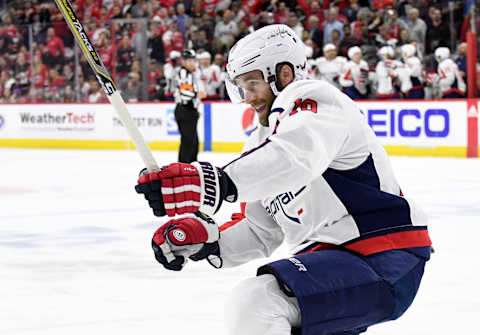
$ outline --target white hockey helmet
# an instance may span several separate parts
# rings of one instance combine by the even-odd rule
[[[414,56],[416,51],[416,47],[412,44],[406,44],[401,47],[401,53],[403,58],[406,59]]]
[[[386,56],[393,57],[394,55],[394,49],[390,46],[385,46],[379,49],[379,55],[383,56],[384,55],[388,55]]]
[[[450,52],[449,48],[445,47],[438,47],[435,51],[435,58],[439,63],[444,60],[449,58],[450,56]]]
[[[348,56],[350,60],[353,60],[354,55],[358,53],[362,53],[361,48],[357,46],[353,46],[348,49]]]
[[[204,51],[197,54],[197,59],[206,59],[211,60],[211,55],[208,51]]]
[[[323,52],[326,53],[329,51],[334,50],[336,50],[336,46],[335,45],[331,43],[327,43],[323,48]]]
[[[278,95],[279,91],[276,85],[276,68],[278,64],[286,63],[292,66],[294,73],[294,80],[299,80],[307,78],[305,45],[303,43],[289,26],[279,24],[269,25],[255,31],[239,40],[230,50],[228,57],[227,70],[226,87],[230,98],[234,103],[243,102],[244,98],[243,88],[238,87],[235,83],[235,78],[250,71],[259,70],[262,72],[264,80],[270,85],[274,94]]]
[[[180,52],[176,50],[172,50],[169,55],[170,60],[171,59],[175,59],[181,57],[181,53]]]

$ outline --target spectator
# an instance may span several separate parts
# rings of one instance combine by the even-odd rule
[[[98,103],[105,102],[105,95],[97,80],[91,80],[90,83],[90,90],[88,94],[87,102],[92,103]]]
[[[116,75],[122,77],[127,75],[130,71],[130,69],[135,58],[135,53],[130,43],[130,39],[128,35],[124,35],[120,45],[116,51]]]
[[[369,10],[367,9],[361,9],[357,14],[357,19],[351,23],[351,34],[358,39],[362,38],[364,28],[367,27],[368,23],[367,21]]]
[[[388,9],[387,12],[387,18],[385,23],[384,24],[387,34],[387,39],[391,41],[398,41],[400,37],[400,33],[402,29],[407,29],[407,26],[404,21],[399,18],[398,17],[398,13],[396,9]]]
[[[170,54],[170,52],[174,50],[177,51],[182,51],[184,47],[184,42],[182,33],[178,30],[178,25],[176,21],[171,21],[168,30],[164,33],[162,38],[164,46],[165,52],[166,54]]]
[[[223,12],[223,19],[217,23],[215,27],[215,31],[214,35],[216,47],[218,51],[224,52],[230,49],[235,40],[235,38],[238,33],[238,28],[237,24],[233,20],[233,12],[228,9]]]
[[[323,46],[323,31],[320,29],[319,25],[320,21],[317,16],[313,15],[311,15],[308,20],[310,28],[309,34],[309,38],[312,40],[313,44],[313,58],[317,58],[320,54],[321,53],[321,49]]]
[[[328,16],[324,31],[324,36],[323,43],[332,43],[332,31],[335,29],[339,31],[340,35],[340,40],[343,39],[343,28],[344,24],[338,20],[338,8],[336,7],[332,7],[328,12]]]
[[[207,51],[211,53],[212,51],[211,43],[208,40],[206,31],[202,29],[202,30],[197,31],[193,36],[192,34],[192,39],[188,45],[188,49],[192,49],[196,51]]]
[[[276,5],[276,1],[272,1],[272,4],[274,4],[274,22],[277,24],[286,24],[288,20],[288,18],[289,10],[284,1],[279,2],[277,7]]]
[[[150,58],[154,60],[159,64],[165,64],[165,53],[160,26],[156,24],[152,24],[150,31],[150,36],[148,42],[148,46]]]
[[[71,85],[66,85],[63,94],[61,102],[65,103],[69,103],[76,102],[76,98],[74,90],[73,90]]]
[[[128,74],[128,82],[125,90],[123,91],[124,99],[129,102],[135,102],[139,101],[141,94],[140,75],[137,71],[133,71]]]
[[[97,49],[99,54],[106,68],[110,71],[112,70],[113,58],[114,58],[115,48],[113,44],[112,43],[112,39],[110,36],[110,32],[109,32],[105,30],[100,33],[100,35],[98,40]]]
[[[148,41],[147,40],[147,32],[143,30],[143,24],[138,22],[134,24],[134,32],[131,39],[132,47],[135,51],[136,58],[141,58],[145,51],[147,46]]]
[[[340,56],[347,57],[348,53],[348,49],[349,49],[354,46],[363,44],[363,40],[362,39],[355,36],[351,33],[351,27],[348,25],[344,25],[343,29],[344,37],[340,43],[338,47],[338,53]],[[366,29],[366,27],[363,28]]]
[[[340,31],[336,29],[333,29],[331,33],[331,44],[335,45],[335,46],[338,50],[338,47],[341,41],[340,38]]]
[[[150,17],[152,13],[152,5],[144,0],[136,0],[132,7],[131,6],[130,12],[134,18]]]
[[[14,68],[15,78],[16,82],[16,86],[20,89],[20,93],[22,96],[27,95],[30,87],[30,82],[28,72],[29,65],[26,61],[24,52],[18,52],[17,59]]]
[[[427,24],[426,41],[426,54],[432,54],[436,48],[441,47],[448,47],[450,43],[450,30],[448,24],[442,20],[441,10],[435,8],[432,12],[432,20],[430,24]]]
[[[64,55],[65,49],[63,41],[59,37],[55,35],[55,31],[53,27],[49,27],[47,31],[46,46],[46,51],[43,55],[43,62],[49,67],[62,66],[64,59]]]
[[[43,88],[47,83],[48,75],[48,68],[43,64],[42,60],[41,55],[37,53],[34,57],[33,60],[33,71],[31,67],[29,69],[29,77],[33,83],[34,88],[38,90]]]
[[[350,2],[348,6],[344,9],[342,11],[343,15],[347,18],[348,22],[352,22],[356,20],[357,19],[357,15],[359,11],[362,7],[359,6],[358,1],[359,0],[350,0]]]
[[[75,82],[75,75],[73,71],[72,72],[72,67],[68,64],[67,64],[63,66],[63,68],[62,75],[64,83],[73,87],[73,86]]]
[[[297,14],[294,12],[290,12],[288,17],[288,21],[287,24],[297,35],[301,40],[303,33],[304,29],[303,26],[298,20]]]
[[[173,16],[172,19],[177,22],[178,28],[180,32],[184,35],[185,35],[187,26],[190,24],[190,17],[185,12],[185,5],[182,3],[178,3],[176,7],[176,15]]]
[[[427,25],[419,16],[419,10],[416,8],[412,8],[408,11],[408,15],[407,26],[409,39],[417,41],[417,49],[422,55],[425,54],[425,41],[427,29]]]
[[[465,82],[467,82],[467,42],[463,42],[458,45],[457,52],[457,58],[456,56],[455,62],[457,65],[460,75]]]
[[[51,101],[59,102],[62,100],[61,97],[61,91],[63,91],[64,81],[62,77],[59,74],[58,70],[55,68],[51,68],[49,71],[48,85],[49,99]]]
[[[317,28],[321,28],[325,20],[325,18],[322,10],[319,1],[312,1],[309,6],[308,8],[306,29],[310,30],[313,28],[310,24],[310,19],[311,17],[315,17],[318,19],[317,24]],[[319,45],[320,49],[321,45]]]

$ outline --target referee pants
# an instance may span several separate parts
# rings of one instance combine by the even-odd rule
[[[197,123],[199,118],[199,114],[196,108],[191,104],[177,104],[175,108],[175,118],[181,135],[178,161],[184,163],[189,163],[197,161],[199,146],[197,128]]]

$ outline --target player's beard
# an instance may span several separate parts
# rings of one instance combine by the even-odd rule
[[[268,119],[271,111],[271,108],[275,99],[275,96],[271,90],[270,89],[264,98],[261,102],[255,104],[254,108],[257,114],[259,121],[259,123],[263,126],[268,127],[269,123]]]

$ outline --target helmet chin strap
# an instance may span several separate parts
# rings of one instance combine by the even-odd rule
[[[277,96],[281,93],[280,92],[277,88],[276,81],[273,81],[269,83],[274,95]]]

